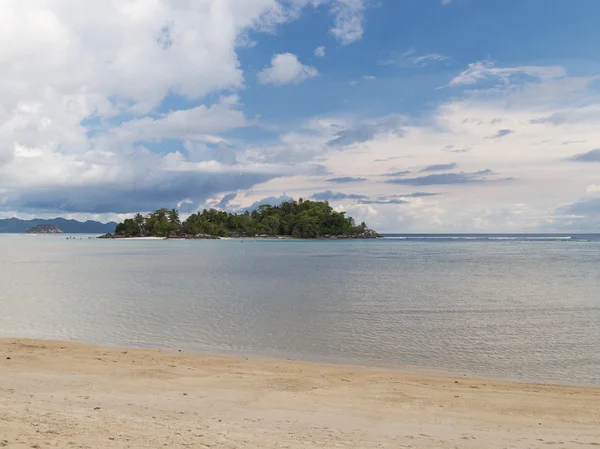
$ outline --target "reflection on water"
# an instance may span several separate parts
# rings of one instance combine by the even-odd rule
[[[276,241],[134,241],[70,240],[55,236],[0,236],[0,336],[71,339],[104,344],[152,346],[360,363],[416,365],[469,374],[526,380],[600,385],[600,243],[562,240],[490,240],[484,241],[404,240],[324,242]]]

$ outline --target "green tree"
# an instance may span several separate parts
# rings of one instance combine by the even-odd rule
[[[289,235],[301,238],[310,238],[361,233],[368,229],[364,222],[357,226],[352,217],[346,217],[344,212],[337,212],[326,202],[318,202],[302,199],[297,202],[293,200],[286,201],[277,206],[263,205],[254,210],[241,213],[230,213],[213,209],[205,209],[190,215],[185,221],[181,222],[179,210],[162,208],[146,215],[136,214],[133,219],[127,219],[118,225],[115,232],[120,235],[137,236],[160,236],[165,237],[184,234],[190,235],[207,234],[218,236],[238,235],[253,236],[258,234],[279,235]]]

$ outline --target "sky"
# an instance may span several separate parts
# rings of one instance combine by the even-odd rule
[[[184,215],[212,207],[235,212],[289,198],[323,200],[381,232],[600,232],[600,12],[598,0],[255,0],[2,0],[0,10],[0,217],[56,217],[118,221],[135,213],[176,206]]]

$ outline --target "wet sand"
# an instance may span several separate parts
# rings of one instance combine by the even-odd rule
[[[487,448],[600,448],[600,388],[571,387],[503,382],[478,379],[431,376],[385,369],[370,369],[336,365],[197,354],[173,351],[108,348],[61,342],[0,339],[0,447],[15,448],[392,448]]]

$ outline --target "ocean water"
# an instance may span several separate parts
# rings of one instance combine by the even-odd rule
[[[73,240],[60,236],[0,235],[0,336],[63,339],[103,344],[155,347],[373,365],[395,365],[431,371],[529,381],[590,385],[600,385],[600,236],[396,235],[378,241],[337,241],[249,240],[193,241],[101,240],[78,236]]]

